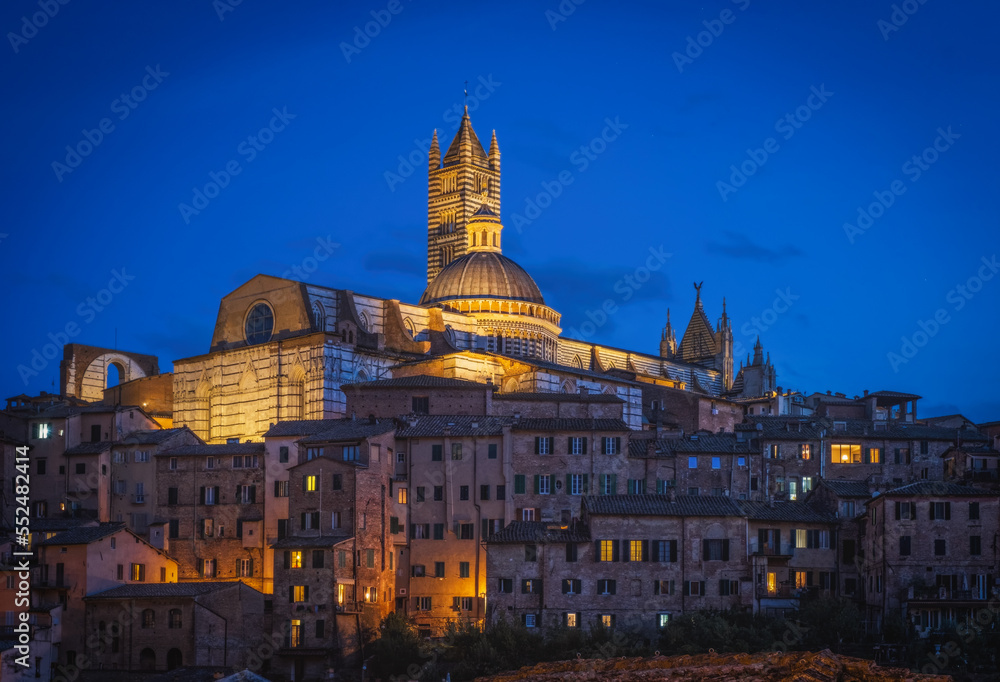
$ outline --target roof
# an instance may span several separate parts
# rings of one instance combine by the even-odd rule
[[[461,150],[463,146],[469,146],[473,162],[483,167],[488,167],[488,157],[471,125],[471,120],[466,109],[460,123],[460,127],[443,158],[443,166],[451,166],[461,162]]]
[[[63,518],[56,517],[52,518],[33,518],[30,522],[30,529],[32,533],[39,532],[43,532],[62,531],[82,526],[97,526],[98,522],[94,519],[90,518]]]
[[[295,420],[281,421],[270,426],[264,437],[294,437],[309,436],[321,432],[329,427],[330,422],[339,421],[331,419],[322,419],[318,420]]]
[[[606,496],[586,496],[583,501],[583,507],[590,515],[633,516],[744,516],[743,512],[730,498],[722,496],[698,496],[678,495],[672,501],[668,495],[610,495]]]
[[[747,454],[752,451],[750,442],[746,440],[738,440],[735,433],[722,433],[720,434],[698,434],[670,440],[664,442],[676,453],[698,453],[702,452],[719,453],[734,453]]]
[[[493,400],[524,401],[557,402],[615,403],[624,403],[622,399],[615,395],[600,393],[589,393],[585,394],[575,393],[514,392],[513,392],[511,393],[498,393],[493,396]]]
[[[39,543],[40,546],[89,544],[105,538],[125,529],[125,523],[102,523],[95,526],[82,526],[61,532],[50,538]]]
[[[738,501],[737,504],[748,518],[752,520],[799,522],[808,523],[836,523],[837,519],[833,515],[820,512],[805,504],[799,502],[783,501],[777,501],[772,504],[766,502],[746,501]]]
[[[583,526],[578,524],[570,527],[563,527],[557,524],[543,522],[513,521],[500,531],[486,538],[486,542],[490,544],[512,544],[528,542],[541,544],[554,543],[589,542],[590,538],[589,531]]]
[[[649,448],[649,444],[652,443],[653,447],[652,457],[658,457],[673,456],[674,452],[671,445],[673,439],[654,437],[649,438],[638,435],[646,432],[638,432],[632,434],[629,440],[629,458],[646,458],[650,457]]]
[[[923,397],[918,395],[894,391],[881,390],[869,393],[865,398],[872,398],[870,397],[882,398],[908,400],[915,400],[920,399]]]
[[[186,427],[154,430],[141,430],[130,433],[121,440],[118,444],[160,444],[179,434],[191,431]]]
[[[1000,492],[992,491],[960,485],[955,483],[940,481],[918,481],[918,482],[906,485],[886,491],[880,496],[891,497],[994,497],[1000,496]]]
[[[246,454],[264,454],[266,445],[262,442],[251,442],[249,443],[205,444],[197,445],[183,445],[158,452],[156,456],[216,456],[221,457]]]
[[[676,355],[685,362],[690,362],[714,356],[716,352],[716,343],[715,334],[702,306],[699,287],[694,309],[679,346]]]
[[[326,536],[300,537],[292,536],[283,538],[269,545],[273,549],[287,549],[328,548],[351,538],[351,535],[345,534],[344,535]]]
[[[100,441],[98,442],[83,442],[66,450],[64,454],[68,456],[79,455],[84,455],[99,454],[110,450],[113,443],[110,441]]]
[[[502,434],[504,424],[511,421],[495,417],[483,416],[453,415],[455,416],[421,416],[407,422],[396,431],[397,438],[414,438],[436,436],[443,436],[445,430],[449,430],[451,436],[498,436]]]
[[[819,485],[826,487],[839,497],[850,498],[869,498],[872,494],[868,484],[862,481],[835,479],[820,479]]]
[[[452,378],[421,374],[419,375],[407,376],[341,385],[342,389],[350,387],[356,389],[379,388],[444,388],[492,390],[492,385]]]
[[[420,300],[420,305],[429,305],[450,300],[463,299],[498,299],[520,301],[544,305],[544,300],[538,286],[527,272],[511,259],[496,251],[472,251],[454,260],[444,267],[427,287]]]
[[[306,443],[322,443],[332,441],[357,440],[379,435],[394,431],[397,427],[397,422],[393,419],[378,419],[373,422],[366,419],[348,419],[339,420],[327,420],[327,428],[304,438],[299,442]]]
[[[628,425],[620,419],[594,418],[521,418],[511,422],[511,428],[515,431],[592,431],[615,432],[630,432]]]
[[[204,582],[156,583],[139,583],[122,585],[94,594],[86,596],[86,600],[107,599],[144,598],[191,598],[241,584],[239,581],[208,581]]]
[[[959,437],[964,441],[984,441],[988,439],[984,436],[967,430],[895,421],[877,422],[867,419],[841,419],[826,417],[753,416],[747,418],[747,422],[736,427],[740,431],[755,430],[758,424],[762,426],[757,433],[763,438],[775,440],[817,440],[822,437],[832,440],[839,438],[860,438],[898,440],[935,440],[956,441]],[[844,425],[843,430],[833,428],[835,423]],[[885,424],[885,428],[876,430],[875,424]],[[825,430],[825,436],[820,435]]]

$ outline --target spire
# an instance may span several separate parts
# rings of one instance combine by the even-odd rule
[[[447,166],[459,163],[473,163],[480,166],[489,167],[489,159],[473,129],[466,104],[459,128],[444,157],[444,165]]]
[[[440,167],[440,149],[436,130],[435,128],[433,135],[429,152],[429,169],[435,169]]]
[[[670,310],[668,307],[667,312],[667,320],[664,328],[661,333],[660,356],[666,359],[673,359],[676,354],[677,346],[675,333],[672,327],[670,316]]]
[[[500,170],[500,152],[496,136],[495,128],[492,132],[492,136],[488,158],[490,167],[498,171]]]
[[[695,306],[691,317],[678,348],[678,357],[685,362],[697,362],[712,359],[718,353],[716,333],[713,329],[703,307],[700,296],[700,292],[703,282],[694,284],[696,295]]]
[[[753,365],[758,365],[762,364],[763,354],[762,349],[762,345],[760,341],[759,335],[758,334],[756,342],[754,346],[754,352]]]

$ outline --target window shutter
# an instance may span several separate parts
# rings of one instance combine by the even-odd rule
[[[649,550],[649,540],[641,540],[641,560],[647,563],[650,559]]]
[[[950,501],[946,501],[948,502],[945,502],[945,520],[950,520],[951,516],[950,509]]]
[[[610,477],[610,485],[609,483],[611,494],[617,494],[617,474],[611,474]]]
[[[235,488],[234,501],[238,503],[242,501],[240,498],[241,490],[241,486],[237,485]]]
[[[660,540],[652,540],[650,550],[653,557],[655,557],[654,561],[659,561],[659,556]]]
[[[288,599],[289,603],[293,603],[294,601],[294,586],[290,585],[288,589]]]
[[[534,474],[534,493],[537,494],[540,492],[540,475],[536,474],[535,476]]]
[[[790,532],[790,544],[792,548],[798,548],[797,541],[797,529],[793,528]]]
[[[547,439],[548,443],[548,447],[547,450],[549,454],[554,454],[554,437],[548,437]]]
[[[595,544],[595,548],[594,561],[597,562],[601,561],[601,541],[596,539]]]
[[[569,437],[567,441],[567,454],[571,454],[573,450],[573,437]]]
[[[611,595],[615,595],[616,593],[616,580],[611,580],[609,583],[609,591]]]
[[[895,520],[900,520],[901,516],[901,504],[898,500],[895,503]]]
[[[676,563],[678,558],[677,553],[678,549],[676,540],[670,540],[670,563]]]
[[[524,475],[520,474],[515,475],[515,491],[514,489],[515,494],[524,494],[525,490],[525,484]]]
[[[565,493],[570,494],[572,490],[571,483],[572,485],[572,474],[566,474],[566,481],[565,486],[566,484]]]
[[[536,455],[540,454],[540,437],[536,436],[534,440],[534,454],[537,454]]]
[[[199,494],[200,504],[203,505],[205,504],[205,487],[201,485]]]
[[[304,512],[302,512],[300,518],[300,529],[305,529],[306,527],[306,520],[307,514]]]
[[[304,591],[304,598],[307,602],[309,599],[309,587],[310,586],[306,585]]]
[[[583,478],[583,493],[589,493],[589,475],[584,473]]]
[[[724,579],[720,579],[719,586],[719,596],[728,596],[729,590],[728,580]]]
[[[255,505],[256,501],[256,485],[251,485],[250,488],[250,503]]]
[[[706,582],[704,581],[700,581],[700,595],[698,596],[705,596],[706,588]]]
[[[686,596],[690,596],[690,582],[688,581],[684,581],[683,584],[683,595]]]
[[[563,595],[568,593],[571,586],[571,581],[563,579],[562,584],[562,591]]]
[[[723,542],[722,553],[722,557],[723,561],[729,561],[730,551],[730,539],[724,539]]]
[[[550,485],[549,489],[551,494],[555,494],[556,488],[556,482],[557,476],[553,473],[550,477]],[[569,491],[568,489],[564,492],[568,493]]]
[[[320,524],[319,521],[320,516],[318,511],[312,513],[312,522],[311,527],[314,529],[318,529]]]
[[[863,459],[864,464],[870,464],[871,462],[871,449],[869,448],[865,448],[864,451],[864,461]]]
[[[236,559],[235,561],[236,567],[234,575],[239,576],[240,576],[241,561],[240,559]]]
[[[702,543],[703,547],[703,561],[709,560],[710,551],[709,547],[709,540],[703,539]]]
[[[279,492],[280,481],[274,481],[274,496],[278,498],[280,490]]]
[[[813,584],[813,571],[808,571],[806,574],[806,585],[811,587]]]
[[[616,437],[614,438],[615,448],[615,452],[617,453],[621,453],[621,446],[620,448],[621,439],[620,437]]]
[[[214,500],[215,504],[219,504],[221,502],[221,498],[219,492],[220,489],[218,485],[213,487],[214,491],[215,500],[214,498]]]
[[[199,575],[203,574],[204,566],[204,560],[202,559],[198,559],[197,564],[197,570],[199,574]]]
[[[619,540],[612,540],[612,561],[616,562],[620,560],[619,555],[620,557],[619,548]]]
[[[582,437],[582,454],[586,455],[587,453],[588,455],[588,440],[590,440],[586,437]]]
[[[930,502],[928,506],[929,506],[929,519],[931,520],[935,520],[935,507],[934,502]]]
[[[776,551],[780,554],[782,545],[780,540],[781,534],[780,529],[775,529],[775,547]]]
[[[290,551],[283,551],[283,569],[290,569]]]
[[[624,549],[622,561],[626,562],[631,561],[631,541],[627,539],[622,541]]]
[[[598,493],[602,495],[605,494],[606,488],[606,481],[607,475],[603,474],[599,474],[599,489]]]

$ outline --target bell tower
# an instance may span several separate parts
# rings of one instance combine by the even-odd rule
[[[488,155],[471,126],[467,106],[458,130],[447,151],[442,159],[435,129],[429,154],[427,279],[429,284],[447,264],[467,253],[470,240],[467,230],[469,219],[484,204],[496,215],[500,215],[500,153],[494,130]]]

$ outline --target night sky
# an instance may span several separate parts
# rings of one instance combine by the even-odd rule
[[[810,392],[893,389],[921,394],[918,417],[959,412],[976,421],[1000,419],[998,229],[998,2],[784,2],[500,2],[492,3],[215,1],[104,3],[9,0],[0,8],[4,203],[0,250],[5,281],[2,396],[58,389],[58,361],[36,355],[70,326],[75,342],[114,347],[154,354],[167,372],[173,360],[207,352],[221,298],[259,272],[280,276],[297,267],[306,281],[415,303],[425,287],[426,142],[436,127],[445,150],[457,127],[467,80],[472,124],[485,145],[496,128],[502,155],[503,249],[536,279],[549,305],[563,314],[563,334],[656,354],[668,306],[680,337],[691,314],[696,280],[713,324],[726,297],[740,360],[759,333],[783,387]],[[311,273],[309,258],[322,243],[330,255]],[[225,186],[215,196],[211,173]]]

